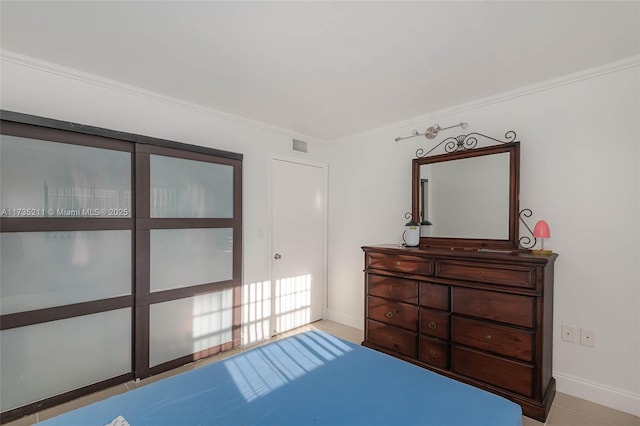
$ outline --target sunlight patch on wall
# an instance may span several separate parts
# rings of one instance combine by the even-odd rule
[[[233,290],[224,290],[224,291],[202,295],[193,298],[193,319],[192,324],[193,346],[193,352],[196,353],[224,343],[231,340],[233,297]]]
[[[270,281],[265,281],[246,284],[243,285],[242,298],[242,344],[245,345],[269,338],[271,337],[270,330],[271,305],[272,301],[271,297],[272,287]]]
[[[281,279],[276,281],[275,311],[276,317],[276,330],[280,333],[309,323],[311,312],[311,274],[303,275]]]

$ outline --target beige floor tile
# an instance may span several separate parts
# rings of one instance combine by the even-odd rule
[[[546,426],[611,426],[614,424],[592,417],[559,406],[554,406],[547,419]]]
[[[165,378],[173,376],[180,373],[192,370],[197,363],[191,363],[176,368],[168,371],[163,372],[141,380],[137,381],[131,381],[126,383],[128,390],[136,389],[137,388],[156,382]]]
[[[523,426],[543,426],[546,424],[525,416],[522,416],[522,418]]]
[[[636,417],[626,413],[604,406],[565,394],[561,393],[557,393],[554,401],[554,405],[568,409],[618,426],[640,426],[640,417]]]
[[[197,361],[191,365],[195,368],[195,367],[199,367],[213,363],[227,358],[242,352],[254,346],[244,347],[232,349],[218,354],[214,356],[202,359]]]
[[[4,426],[29,426],[37,422],[37,418],[36,414],[32,414],[13,421],[11,422],[5,423]]]
[[[364,331],[335,322],[326,320],[322,320],[310,325],[314,328],[336,336],[356,344],[360,344],[364,338]]]
[[[116,395],[126,392],[128,390],[124,383],[101,391],[99,391],[91,394],[54,407],[43,410],[37,413],[39,422],[49,418],[54,417],[61,414],[90,404],[107,398]]]

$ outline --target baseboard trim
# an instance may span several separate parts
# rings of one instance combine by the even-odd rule
[[[572,376],[559,373],[554,373],[557,385],[557,391],[598,404],[636,416],[640,417],[640,395],[609,387]]]
[[[348,315],[328,309],[325,309],[325,319],[341,323],[348,326],[361,330],[364,330],[363,322],[362,318]]]

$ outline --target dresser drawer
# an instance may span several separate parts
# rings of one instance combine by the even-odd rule
[[[451,338],[454,343],[458,343],[492,352],[525,361],[533,361],[533,333],[519,329],[454,316],[452,319],[452,331]]]
[[[423,336],[420,336],[419,341],[419,360],[434,366],[445,369],[448,369],[449,359],[449,345],[445,342]]]
[[[420,305],[443,310],[449,310],[450,306],[450,286],[435,284],[424,282],[420,282],[419,287],[419,301]]]
[[[532,328],[535,323],[535,298],[526,296],[515,295],[496,292],[472,289],[460,287],[454,287],[452,293],[452,311],[455,313],[472,316]]]
[[[473,263],[449,261],[442,261],[438,263],[436,274],[439,277],[502,285],[529,288],[535,288],[535,270],[530,267],[522,267],[506,265],[492,265],[481,263]]]
[[[368,253],[366,257],[366,267],[369,268],[397,272],[432,276],[434,267],[432,260],[417,256],[405,255],[390,255],[379,253]]]
[[[409,303],[417,303],[418,299],[418,285],[417,281],[408,280],[394,277],[384,276],[373,274],[367,274],[368,290],[368,294],[370,295],[397,300]]]
[[[420,308],[420,333],[445,340],[449,340],[449,326],[450,314],[447,312],[436,311],[430,309]]]
[[[416,359],[417,353],[417,334],[372,320],[367,320],[367,342],[395,351]]]
[[[461,348],[453,345],[452,349],[451,364],[451,370],[457,373],[515,392],[524,396],[533,396],[533,391],[532,387],[533,381],[533,368],[532,366],[484,354],[474,351]]]
[[[417,332],[418,316],[418,306],[371,296],[370,296],[367,298],[368,306],[367,314],[369,318],[382,322],[401,327]]]

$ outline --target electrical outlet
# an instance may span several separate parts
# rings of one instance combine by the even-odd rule
[[[585,346],[594,347],[595,347],[595,332],[594,330],[586,329],[581,329],[580,332],[580,344]]]
[[[561,327],[561,340],[572,343],[577,343],[577,329],[575,326],[567,324],[562,324]]]

